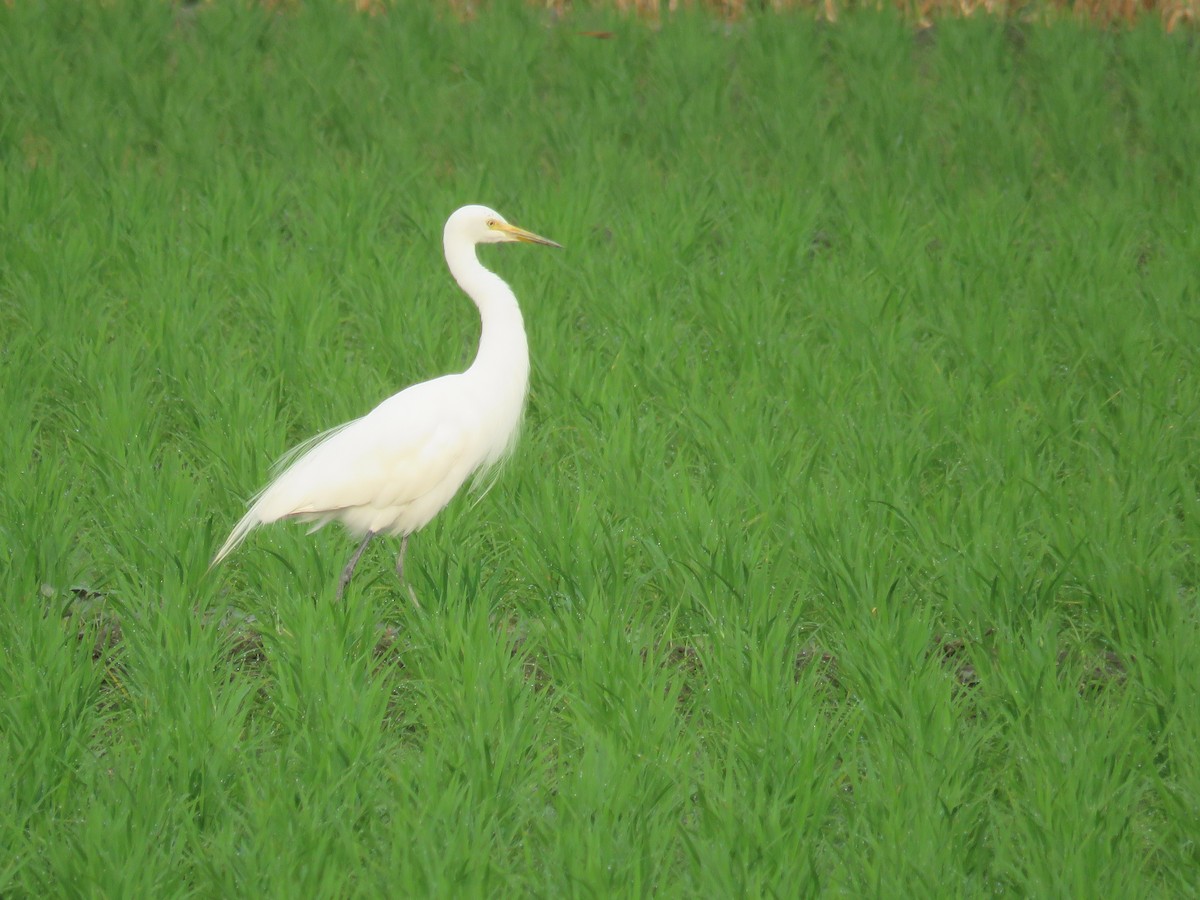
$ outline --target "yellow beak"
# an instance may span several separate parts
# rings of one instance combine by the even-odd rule
[[[562,249],[563,246],[554,241],[525,230],[514,225],[504,223],[493,225],[494,229],[510,235],[513,240],[524,242],[550,246]]]

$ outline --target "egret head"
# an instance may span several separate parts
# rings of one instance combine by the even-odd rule
[[[508,223],[501,215],[490,208],[478,205],[469,205],[456,210],[450,217],[445,226],[445,237],[447,241],[464,241],[470,244],[512,242],[525,242],[557,247],[562,246],[553,241]]]

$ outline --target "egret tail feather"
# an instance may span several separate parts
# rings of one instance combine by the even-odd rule
[[[210,564],[210,569],[235,550],[255,527],[299,512],[283,512],[269,518],[262,515],[263,504],[271,490],[286,478],[287,471],[291,469],[313,450],[353,424],[353,420],[327,430],[298,444],[279,457],[271,467],[274,479],[251,499],[251,507],[235,527]],[[318,521],[309,532],[319,529],[326,522]]]
[[[218,564],[244,541],[250,532],[261,523],[257,515],[256,507],[252,507],[238,523],[214,557],[210,565],[210,569]]]

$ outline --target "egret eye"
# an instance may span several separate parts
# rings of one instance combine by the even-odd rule
[[[488,219],[486,224],[489,229],[495,229],[498,223],[496,219]]]

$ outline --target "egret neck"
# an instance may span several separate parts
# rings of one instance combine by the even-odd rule
[[[463,242],[446,241],[444,249],[447,263],[452,275],[463,290],[475,303],[480,313],[482,329],[477,356],[467,372],[497,393],[498,406],[511,415],[519,416],[528,385],[529,365],[528,346],[521,313],[516,297],[506,282],[479,263],[474,246]]]

